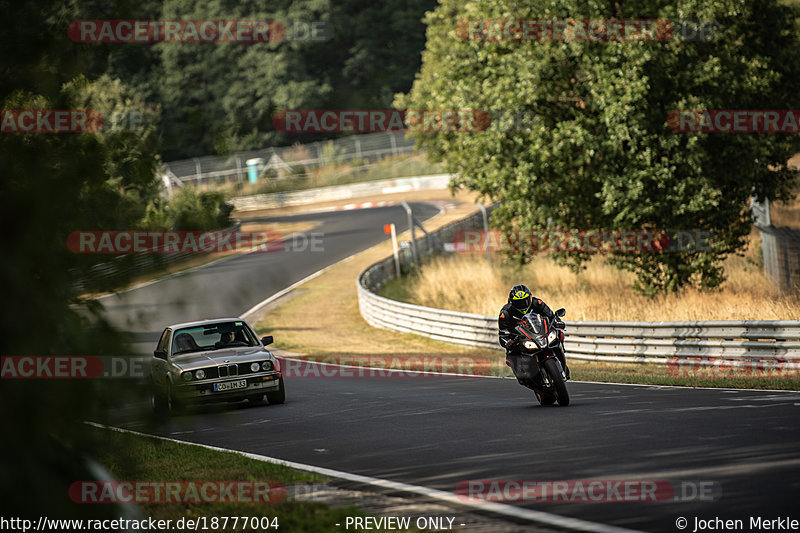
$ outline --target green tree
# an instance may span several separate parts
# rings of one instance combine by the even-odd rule
[[[400,108],[486,110],[493,118],[516,115],[530,118],[521,127],[496,123],[482,133],[415,133],[418,144],[459,176],[452,186],[465,186],[503,202],[492,220],[502,230],[554,227],[562,229],[700,229],[714,232],[712,248],[678,253],[648,254],[612,254],[614,264],[637,273],[637,287],[647,292],[676,289],[691,284],[709,289],[723,281],[722,259],[740,249],[752,226],[748,198],[781,198],[788,194],[795,176],[785,163],[800,147],[800,137],[789,134],[675,134],[666,125],[670,111],[692,109],[797,109],[800,102],[800,75],[796,12],[771,0],[663,1],[645,0],[630,2],[560,0],[556,2],[519,2],[508,0],[463,3],[456,0],[446,0],[426,18],[428,29],[423,66],[409,95],[398,95],[395,104]],[[719,25],[709,41],[689,41],[678,35],[665,41],[531,42],[462,39],[465,20],[506,19],[656,19],[714,21]],[[577,268],[589,255],[574,253],[561,258]],[[531,255],[522,249],[511,256],[524,263]]]
[[[282,40],[268,43],[159,43],[156,47],[164,77],[159,80],[151,79],[150,83],[159,85],[157,92],[164,109],[164,147],[166,159],[258,148],[285,140],[285,134],[273,130],[272,117],[278,109],[317,108],[330,91],[325,71],[315,69],[313,64],[304,60],[323,44],[318,42]],[[162,6],[161,17],[167,19],[239,19],[304,20],[310,22],[326,16],[327,2],[308,0],[294,3],[261,1],[245,3],[223,2],[216,0],[169,0]]]
[[[154,15],[151,1],[143,7],[155,19],[274,19],[285,25],[287,32],[284,39],[271,43],[159,43],[155,45],[106,45],[110,58],[107,72],[139,90],[151,105],[160,105],[163,112],[163,152],[164,160],[260,148],[265,146],[315,141],[340,135],[313,133],[289,134],[274,130],[271,120],[277,111],[288,109],[378,109],[390,107],[395,92],[408,91],[420,64],[420,54],[424,44],[423,14],[437,4],[435,0],[368,2],[361,0],[297,0],[234,2],[218,0],[167,0]],[[307,31],[313,22],[321,31],[315,40]]]
[[[71,231],[114,228],[134,222],[143,215],[146,200],[154,194],[158,143],[152,126],[138,128],[120,127],[81,133],[0,132],[0,234],[4,248],[0,269],[3,303],[0,324],[0,355],[62,356],[67,355],[123,355],[129,352],[126,338],[105,321],[99,305],[80,299],[74,282],[86,277],[95,259],[70,252],[65,244]],[[91,453],[94,444],[85,432],[84,419],[102,420],[108,407],[125,400],[126,387],[104,380],[16,380],[0,379],[0,412],[5,428],[1,446],[0,495],[5,507],[22,517],[52,512],[64,517],[78,515],[108,516],[107,510],[81,508],[72,504],[67,495],[69,484],[87,473],[81,455]],[[62,110],[93,109],[108,117],[110,112],[136,110],[141,103],[128,88],[109,78],[97,79],[106,56],[103,48],[71,42],[66,35],[68,23],[83,16],[73,4],[54,1],[33,3],[0,2],[0,7],[13,22],[0,38],[5,73],[0,80],[0,100],[3,110]],[[117,18],[111,9],[108,18]]]

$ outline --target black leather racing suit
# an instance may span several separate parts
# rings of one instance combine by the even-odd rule
[[[519,378],[519,373],[526,374],[526,369],[522,367],[524,363],[520,358],[520,347],[517,343],[518,336],[514,331],[518,322],[523,315],[508,302],[501,310],[498,319],[499,341],[500,345],[506,349],[506,357],[507,363],[518,377],[518,381],[525,386],[529,386],[529,383],[525,382]],[[528,310],[544,316],[549,319],[554,316],[554,312],[541,299],[533,298],[531,308]],[[566,362],[563,344],[556,350],[556,354],[568,378],[569,372]]]

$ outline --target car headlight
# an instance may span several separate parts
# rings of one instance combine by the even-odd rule
[[[195,372],[195,378],[198,380],[204,379],[206,375],[205,371],[202,369],[200,369]]]
[[[257,372],[260,368],[260,364],[257,362],[253,362],[252,364],[251,362],[250,370],[253,372]]]
[[[556,339],[557,333],[555,330],[550,332],[547,338],[548,345],[553,342]]]
[[[182,379],[187,382],[192,380],[192,373],[187,371],[188,372],[183,372],[181,375]]]
[[[261,366],[262,370],[267,371],[272,370],[273,366],[273,365],[271,361],[266,361],[261,364]]]
[[[534,349],[538,346],[532,341],[525,341],[523,344],[526,349]]]

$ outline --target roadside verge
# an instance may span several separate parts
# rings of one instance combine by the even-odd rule
[[[352,357],[389,356],[403,358],[480,356],[491,359],[498,367],[502,364],[501,356],[495,351],[484,349],[469,349],[417,336],[372,328],[360,316],[354,281],[365,268],[392,253],[391,242],[387,241],[336,264],[263,307],[263,318],[254,320],[259,333],[274,335],[276,347],[315,360],[333,363],[343,359],[352,361]],[[425,200],[448,200],[455,204],[453,208],[425,223],[426,230],[431,231],[477,211],[474,193],[459,192],[453,198],[448,191],[430,191]],[[409,231],[397,236],[399,240],[409,240]]]

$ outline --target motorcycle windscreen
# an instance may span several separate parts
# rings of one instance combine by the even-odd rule
[[[530,337],[543,335],[547,333],[547,327],[546,323],[541,315],[533,313],[530,313],[523,316],[523,318],[518,322],[518,326],[526,331]]]

